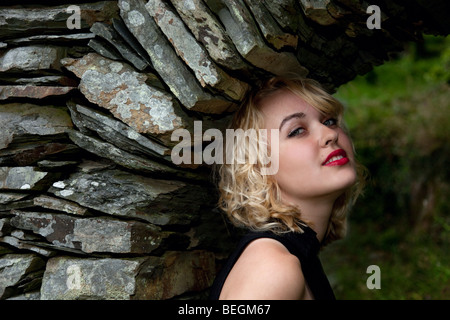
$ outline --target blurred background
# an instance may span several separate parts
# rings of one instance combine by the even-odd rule
[[[347,237],[326,247],[322,254],[322,261],[338,299],[450,299],[450,179],[450,143],[450,38],[426,36],[424,42],[407,44],[403,53],[399,54],[383,65],[374,68],[371,72],[340,87],[334,95],[347,106],[345,120],[353,138],[359,160],[369,169],[370,175],[364,195],[360,197],[349,215],[349,228]],[[369,289],[365,283],[372,274],[365,271],[369,265],[379,265],[381,273],[381,289]]]

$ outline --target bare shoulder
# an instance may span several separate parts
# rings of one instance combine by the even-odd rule
[[[245,249],[229,274],[227,279],[224,284],[220,298],[223,299],[249,299],[253,300],[262,299],[303,299],[305,295],[305,280],[301,268],[300,261],[293,255],[279,242],[273,239],[267,238],[261,238],[251,242]]]

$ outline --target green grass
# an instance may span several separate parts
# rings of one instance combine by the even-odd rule
[[[347,238],[331,245],[322,252],[322,259],[325,271],[333,285],[337,299],[380,300],[394,300],[441,299],[450,299],[450,271],[449,240],[443,241],[438,241],[431,239],[425,235],[416,235],[404,236],[395,225],[383,230],[379,230],[374,226],[363,225],[354,227]],[[369,289],[365,283],[371,274],[366,272],[368,266],[375,265],[380,266],[380,289]]]
[[[398,58],[376,68],[364,77],[359,77],[338,89],[335,96],[347,106],[345,119],[353,138],[359,160],[371,171],[371,177],[364,197],[360,198],[349,216],[349,232],[346,238],[330,245],[322,253],[324,268],[331,281],[338,299],[450,299],[450,201],[447,196],[450,192],[450,148],[448,144],[450,135],[450,42],[448,38],[426,37],[423,53],[412,45]],[[366,282],[369,275],[366,271],[369,265],[379,265],[381,272],[381,289],[367,289]]]
[[[384,104],[391,104],[394,99],[407,96],[416,91],[425,90],[437,84],[450,81],[450,38],[432,37],[427,37],[424,45],[429,57],[422,58],[418,57],[417,49],[412,44],[407,47],[405,51],[394,60],[376,68],[364,76],[359,76],[355,79],[347,84],[340,87],[337,92],[336,97],[342,101],[355,111],[367,104],[370,105],[374,104],[382,108]],[[352,113],[348,113],[347,122],[351,125],[355,120]],[[390,112],[387,107],[380,111]]]

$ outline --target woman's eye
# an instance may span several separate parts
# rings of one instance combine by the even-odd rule
[[[334,118],[330,118],[328,119],[322,123],[326,126],[333,126],[338,124],[338,120]]]
[[[297,128],[291,131],[288,135],[288,137],[293,137],[303,133],[305,130],[304,128],[300,127],[298,128]]]

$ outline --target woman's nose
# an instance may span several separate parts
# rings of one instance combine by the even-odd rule
[[[339,135],[337,131],[337,130],[334,129],[323,125],[321,127],[320,145],[323,147],[325,147],[331,144],[337,143]]]

